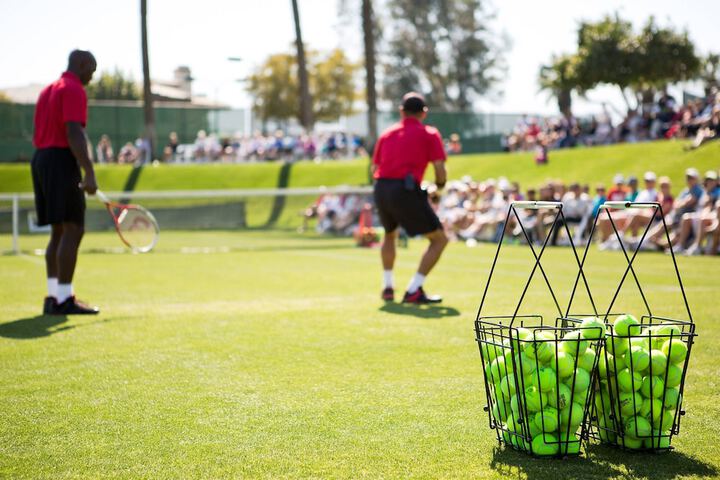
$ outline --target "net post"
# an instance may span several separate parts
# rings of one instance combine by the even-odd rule
[[[12,198],[12,249],[14,254],[20,254],[19,243],[19,194],[14,194]]]

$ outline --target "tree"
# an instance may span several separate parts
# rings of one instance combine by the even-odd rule
[[[371,149],[378,137],[377,120],[377,99],[375,69],[376,64],[375,51],[375,38],[376,34],[375,21],[373,11],[372,0],[362,0],[361,13],[364,50],[365,86],[367,109],[368,145]]]
[[[113,72],[107,71],[103,71],[97,79],[90,83],[87,87],[87,92],[88,98],[100,100],[139,100],[140,96],[138,87],[132,76],[126,74],[119,69],[115,68]]]
[[[704,84],[706,95],[710,94],[710,93],[713,88],[720,88],[720,54],[710,53],[703,60],[701,69],[698,77]]]
[[[350,61],[341,50],[337,49],[322,57],[316,52],[310,52],[307,57],[309,92],[313,102],[311,106],[311,115],[319,120],[331,121],[353,112],[353,104],[357,97],[355,78],[359,65]],[[257,71],[250,76],[247,89],[253,98],[253,110],[265,124],[269,119],[282,121],[294,118],[302,121],[299,98],[299,72],[296,55],[287,53],[271,55]]]
[[[263,124],[272,119],[285,120],[294,117],[300,118],[298,81],[296,69],[297,61],[296,57],[291,54],[282,53],[271,55],[257,71],[250,76],[247,89],[253,98],[253,110],[260,118]]]
[[[553,56],[551,64],[541,66],[538,81],[542,90],[549,92],[557,101],[559,111],[564,114],[571,114],[572,100],[572,91],[578,89],[578,83],[575,72],[578,59],[575,55],[563,55],[559,56]]]
[[[300,105],[300,121],[304,128],[308,130],[312,128],[314,121],[312,115],[312,100],[309,90],[309,84],[304,46],[302,39],[299,12],[297,0],[292,0],[292,4],[294,17],[294,23],[296,38],[295,42],[296,44],[299,84],[298,82]]]
[[[582,22],[578,30],[578,61],[576,72],[578,88],[590,89],[600,84],[610,84],[618,87],[629,109],[633,109],[642,104],[652,100],[657,89],[665,87],[669,83],[693,78],[700,69],[700,61],[694,52],[694,46],[686,32],[678,33],[671,27],[659,27],[651,17],[638,35],[634,34],[632,24],[616,15],[612,17],[608,16],[596,23]],[[631,104],[627,93],[632,93],[636,100],[635,105]]]
[[[152,102],[151,82],[149,62],[148,40],[147,29],[147,0],[141,0],[141,42],[143,70],[143,101],[145,129],[145,137],[149,143],[151,153],[154,152],[155,138],[155,131],[154,114]]]
[[[496,84],[503,69],[502,52],[506,45],[497,41],[499,37],[490,30],[491,15],[487,13],[482,0],[459,0],[451,2],[444,0],[428,0],[421,2],[410,0],[388,0],[391,37],[384,67],[385,79],[385,97],[396,102],[409,89],[423,92],[430,106],[442,109],[468,111],[477,97],[486,93]]]
[[[312,108],[314,118],[326,121],[336,120],[341,116],[353,113],[353,103],[357,97],[354,77],[360,65],[350,61],[341,49],[335,49],[325,58],[311,65],[311,75],[310,82],[312,89],[312,97],[313,101]]]

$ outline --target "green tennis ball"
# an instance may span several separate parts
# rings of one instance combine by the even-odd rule
[[[518,450],[523,451],[528,451],[530,447],[529,442],[519,435],[512,435],[510,440],[512,446]]]
[[[659,337],[658,340],[660,347],[665,341],[676,338],[678,339],[681,337],[682,331],[676,324],[665,323],[656,327],[655,334]]]
[[[504,402],[494,402],[492,409],[493,418],[499,423],[507,421],[508,417],[511,413],[511,404]]]
[[[666,449],[670,447],[671,432],[667,431],[663,432],[653,429],[651,437],[644,439],[643,443],[646,448],[655,448]]]
[[[617,373],[617,380],[620,391],[631,392],[639,390],[641,386],[642,382],[642,376],[638,373],[634,371],[631,372],[628,368],[624,368]]]
[[[523,351],[526,345],[527,345],[526,341],[532,339],[533,335],[532,331],[525,328],[519,327],[521,328],[510,328],[509,334],[511,338],[511,342],[513,346],[516,351]]]
[[[500,390],[503,396],[506,400],[510,400],[513,394],[514,395],[516,391],[515,381],[515,377],[512,373],[502,378],[500,385]]]
[[[625,362],[627,367],[637,372],[641,372],[645,371],[648,367],[650,363],[650,356],[645,348],[638,346],[632,346],[629,352],[626,353],[625,358]]]
[[[657,376],[647,376],[643,378],[640,391],[645,398],[657,398],[662,396],[665,389],[664,383],[661,377]]]
[[[533,438],[538,435],[542,433],[542,429],[536,424],[534,418],[534,414],[527,419],[527,421],[528,429],[530,434],[530,438]]]
[[[569,376],[573,373],[575,365],[575,360],[573,356],[566,352],[560,351],[557,355],[556,359],[557,373],[560,378],[565,378]]]
[[[534,371],[531,373],[527,374],[523,376],[523,384],[522,386],[526,388],[535,384],[534,379],[535,373]]]
[[[490,343],[481,342],[481,349],[484,362],[488,365],[496,358],[502,354],[502,348]]]
[[[649,436],[651,433],[651,425],[649,421],[641,416],[632,416],[626,421],[624,426],[626,435],[629,435],[633,437],[640,438]]]
[[[588,347],[588,341],[583,339],[580,331],[574,330],[566,333],[559,345],[559,350],[570,354],[575,357],[582,355]]]
[[[546,367],[541,367],[535,372],[534,377],[534,383],[538,388],[541,392],[548,392],[556,388],[557,382],[557,376],[555,372],[552,368]]]
[[[648,399],[647,398],[643,400],[642,405],[640,409],[640,415],[645,418],[652,421],[655,423],[660,417],[663,411],[662,407],[662,403],[658,398]]]
[[[570,426],[571,431],[575,429],[582,423],[584,415],[583,409],[581,405],[573,401],[570,405],[560,411],[560,426],[567,431],[567,427]]]
[[[541,428],[545,432],[552,432],[557,430],[558,424],[558,410],[552,407],[547,407],[541,411],[537,412],[534,419],[537,426]]]
[[[598,424],[598,435],[602,442],[609,443],[616,443],[617,438],[615,433],[611,425],[609,428],[606,424]]]
[[[667,388],[665,392],[664,405],[665,409],[674,409],[680,402],[681,396],[678,388]]]
[[[553,407],[561,409],[565,408],[572,400],[572,392],[568,386],[562,383],[560,383],[557,390],[550,391],[547,395],[547,404]]]
[[[490,381],[490,383],[497,384],[508,374],[513,372],[513,367],[511,362],[507,364],[504,357],[499,356],[490,363],[489,368],[486,372]]]
[[[596,352],[592,348],[588,348],[578,359],[578,367],[590,372],[592,371],[595,363]]]
[[[607,417],[609,416],[612,410],[612,407],[609,395],[606,390],[601,392],[596,392],[594,399],[594,402],[598,418]]]
[[[537,455],[544,456],[556,455],[559,451],[558,439],[555,435],[544,433],[534,437],[532,441],[532,452]]]
[[[652,344],[649,336],[645,336],[644,332],[636,336],[630,338],[630,350],[633,347],[639,347],[643,349],[647,352],[650,352],[652,348]],[[627,356],[627,351],[626,354]]]
[[[528,412],[539,412],[548,401],[548,396],[544,393],[539,390],[536,386],[531,385],[525,389],[525,402]]]
[[[585,370],[579,367],[576,371],[575,376],[567,379],[563,382],[567,385],[572,387],[573,377],[574,379],[574,392],[583,392],[587,390],[590,384],[590,374]]]
[[[525,375],[534,372],[537,367],[537,364],[535,360],[530,358],[526,355],[522,353],[518,353],[515,357],[515,365],[518,369],[522,371],[523,375]]]
[[[606,338],[606,348],[608,352],[613,355],[618,356],[624,354],[628,349],[630,345],[628,338],[621,337],[613,335]]]
[[[513,416],[518,417],[519,417],[520,412],[517,393],[511,396],[510,402],[510,406]]]
[[[586,339],[595,340],[605,337],[605,325],[603,321],[597,317],[588,317],[583,320],[580,326],[581,336]]]
[[[680,385],[682,378],[682,369],[676,365],[670,363],[667,368],[665,380],[666,384],[665,385],[666,388],[672,388],[677,387]]]
[[[664,375],[667,365],[667,356],[661,350],[653,349],[650,354],[650,374],[660,376]]]
[[[659,427],[660,430],[671,430],[673,426],[674,422],[675,414],[674,410],[665,409],[662,414]],[[657,421],[652,425],[657,427]]]
[[[669,362],[673,364],[679,364],[683,362],[687,356],[687,347],[683,341],[679,339],[666,340],[662,345],[661,350],[667,357]]]
[[[598,371],[601,380],[607,378],[608,369],[607,368],[607,362],[612,356],[611,354],[607,353],[605,349],[601,348],[599,352],[599,357],[597,367],[598,365]]]
[[[620,409],[622,416],[626,418],[631,417],[635,415],[640,411],[643,404],[643,398],[639,393],[635,392],[621,392],[618,397],[618,400],[620,405]]]
[[[640,331],[638,327],[633,327],[640,325],[637,319],[633,316],[629,314],[626,314],[617,316],[613,323],[613,332],[619,336],[626,337],[631,334],[635,334]],[[632,326],[632,332],[630,331]]]
[[[638,449],[642,448],[643,444],[642,440],[631,436],[625,435],[627,436],[621,437],[621,444],[625,447],[631,449]]]
[[[560,443],[559,448],[560,453],[565,455],[572,454],[579,454],[580,450],[580,440],[578,436],[574,433],[568,434],[564,432],[560,432],[559,439]]]
[[[534,339],[532,343],[528,343],[525,350],[528,357],[542,364],[548,364],[555,356],[555,336],[547,330],[537,330],[534,334]]]

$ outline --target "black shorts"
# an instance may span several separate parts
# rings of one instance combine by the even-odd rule
[[[70,223],[84,225],[85,210],[86,206],[84,192],[79,186],[82,179],[77,161],[69,148],[45,148],[36,150],[31,163],[37,219],[39,225]]]
[[[381,222],[386,232],[391,232],[402,226],[410,236],[426,234],[442,228],[441,223],[429,203],[426,192],[417,186],[412,190],[406,189],[404,180],[396,179],[379,179],[376,183],[374,189],[374,198]]]

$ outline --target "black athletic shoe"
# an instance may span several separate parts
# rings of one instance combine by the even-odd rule
[[[391,287],[386,287],[382,292],[381,296],[382,300],[387,301],[385,302],[390,302],[394,301],[394,289]]]
[[[442,298],[436,295],[430,296],[426,295],[422,287],[419,287],[417,291],[411,294],[409,292],[405,292],[402,303],[425,304],[438,303],[442,302]]]
[[[82,315],[87,314],[98,314],[99,310],[98,307],[91,307],[77,300],[74,295],[73,295],[61,303],[57,304],[53,313],[56,315],[71,315],[78,314]]]
[[[57,301],[55,297],[51,296],[48,296],[44,298],[43,310],[43,315],[52,315],[57,305]]]

